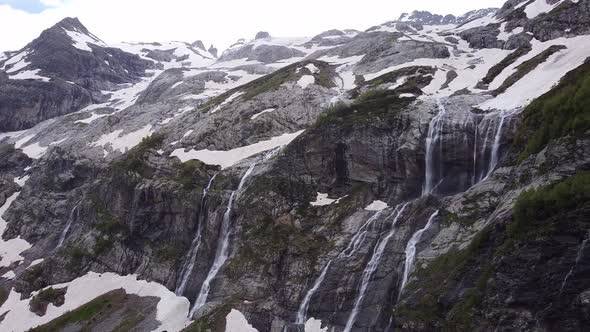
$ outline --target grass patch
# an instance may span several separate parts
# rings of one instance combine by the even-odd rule
[[[539,232],[543,231],[544,227],[536,222],[546,220],[559,214],[564,211],[572,210],[579,206],[590,201],[590,171],[584,171],[579,173],[556,184],[524,192],[519,197],[514,207],[513,222],[508,225],[507,230],[507,235],[509,238],[518,239],[534,236]]]
[[[70,325],[74,325],[75,324],[81,327],[81,331],[90,331],[93,324],[99,316],[105,316],[121,307],[127,298],[127,294],[121,289],[119,289],[100,296],[72,311],[70,311],[46,324],[30,330],[32,332],[50,332],[62,330]]]
[[[565,46],[561,45],[552,45],[544,51],[532,58],[524,62],[516,67],[516,72],[507,78],[499,88],[494,91],[494,95],[498,95],[504,92],[510,87],[531,72],[538,66],[542,63],[546,61],[550,56],[566,48]]]
[[[490,85],[497,76],[509,66],[515,62],[521,57],[529,53],[533,49],[529,46],[524,46],[526,47],[521,47],[517,49],[497,64],[492,67],[488,72],[486,76],[482,79],[481,83],[485,85]]]
[[[39,316],[44,316],[47,310],[47,306],[51,303],[58,307],[64,304],[65,298],[65,293],[67,292],[67,288],[55,289],[51,287],[50,288],[43,290],[33,297],[29,303],[30,311],[35,313]]]
[[[197,176],[203,171],[206,166],[204,163],[198,160],[190,160],[183,163],[178,164],[179,174],[175,177],[175,181],[181,184],[182,188],[186,190],[192,190],[197,189],[199,184],[194,180],[200,177]]]
[[[120,159],[116,160],[111,163],[111,171],[117,175],[127,174],[138,175],[148,178],[152,176],[154,171],[146,162],[146,153],[150,150],[154,150],[161,146],[164,139],[164,136],[160,134],[153,134],[153,135],[143,138],[140,144],[139,144],[123,155]]]
[[[359,124],[373,123],[380,120],[392,120],[413,100],[410,98],[399,98],[397,93],[392,91],[376,89],[367,91],[358,97],[356,101],[349,105],[342,103],[338,103],[327,108],[319,117],[314,127],[320,127],[332,124],[348,127]]]
[[[582,135],[590,129],[590,81],[590,63],[588,59],[583,65],[565,75],[559,84],[549,92],[532,102],[525,110],[523,116],[524,120],[519,131],[514,144],[515,147],[525,147],[520,149],[519,161],[522,161],[532,154],[538,153],[552,140],[567,136],[577,137]]]

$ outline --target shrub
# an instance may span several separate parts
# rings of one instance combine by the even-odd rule
[[[527,231],[530,227],[539,228],[536,222],[546,220],[565,211],[571,210],[584,203],[590,201],[590,171],[581,172],[556,184],[524,192],[519,197],[514,207],[513,222],[507,226],[507,235],[511,238],[519,238],[526,235]]]
[[[584,65],[568,73],[554,89],[532,102],[524,111],[524,120],[520,128],[514,146],[524,146],[519,157],[520,162],[530,155],[539,152],[552,140],[567,136],[580,136],[590,129],[590,81],[590,62],[587,61]]]

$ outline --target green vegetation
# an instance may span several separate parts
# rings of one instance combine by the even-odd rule
[[[507,232],[508,238],[515,239],[520,239],[533,236],[539,233],[547,230],[541,222],[566,211],[574,209],[580,206],[584,203],[590,202],[590,171],[581,172],[556,184],[525,192],[520,195],[514,207],[513,222],[508,225]]]
[[[183,163],[178,164],[179,172],[175,179],[175,181],[181,184],[182,188],[186,190],[190,190],[197,189],[198,185],[195,181],[200,171],[205,167],[204,163],[198,160],[190,160]]]
[[[487,85],[493,82],[494,79],[503,71],[521,57],[525,55],[530,52],[532,48],[529,46],[521,47],[517,49],[489,70],[486,76],[482,79],[481,83]]]
[[[153,169],[146,163],[146,153],[150,150],[157,149],[162,143],[164,139],[164,136],[160,134],[155,134],[144,138],[141,143],[133,148],[120,158],[111,164],[111,169],[115,174],[120,175],[126,174],[139,175],[143,177],[151,177],[153,173]]]
[[[22,280],[33,290],[37,290],[47,286],[47,282],[43,276],[48,272],[44,270],[43,265],[36,265],[26,270],[25,270],[22,276]]]
[[[182,332],[201,332],[222,331],[225,324],[225,319],[231,310],[238,302],[237,300],[230,300],[222,306],[216,308],[206,315],[200,318],[181,331]]]
[[[544,51],[537,55],[531,59],[524,62],[516,67],[516,72],[507,78],[499,88],[494,91],[494,94],[498,95],[506,91],[510,87],[535,69],[539,65],[544,62],[552,55],[566,48],[565,46],[561,45],[552,45]]]
[[[567,74],[556,87],[549,92],[532,102],[524,111],[524,119],[514,144],[515,147],[524,147],[518,159],[522,161],[532,154],[538,153],[552,140],[568,136],[577,137],[590,130],[590,83],[590,61]]]
[[[122,288],[103,295],[83,305],[75,310],[70,311],[46,324],[30,330],[32,332],[49,332],[62,330],[69,326],[74,325],[78,326],[83,331],[91,331],[94,326],[100,317],[106,317],[115,311],[120,310],[128,299],[128,296]],[[129,310],[125,313],[129,316],[119,325],[115,329],[115,331],[128,331],[139,323],[144,317],[137,311]]]
[[[356,124],[373,123],[380,120],[392,120],[411,102],[412,98],[399,98],[396,92],[385,90],[375,89],[377,90],[370,90],[359,96],[355,102],[350,105],[342,103],[338,103],[327,108],[319,117],[315,125],[317,127],[333,124],[345,127],[350,127]]]
[[[48,304],[51,303],[56,306],[61,306],[64,302],[64,296],[68,288],[55,289],[51,287],[50,288],[43,290],[36,295],[31,300],[29,304],[30,310],[40,316],[45,315]]]
[[[492,277],[493,271],[490,265],[481,269],[471,276],[465,275],[470,267],[479,265],[478,258],[488,245],[490,238],[490,229],[485,229],[474,238],[468,247],[462,250],[453,249],[431,261],[426,268],[419,269],[415,272],[420,283],[412,282],[408,284],[406,291],[420,291],[419,303],[412,307],[401,305],[395,313],[409,319],[415,319],[428,324],[433,324],[437,322],[444,325],[443,330],[470,330],[471,321],[484,297],[489,281]],[[445,315],[445,310],[440,306],[439,299],[449,290],[450,286],[465,280],[470,277],[475,279],[472,286],[448,312],[448,316]]]

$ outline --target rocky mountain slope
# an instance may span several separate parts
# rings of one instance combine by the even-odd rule
[[[586,0],[510,0],[500,9],[483,9],[458,17],[415,12],[364,31],[330,30],[308,38],[277,38],[263,31],[250,40],[242,39],[218,56],[214,47],[206,49],[202,42],[127,43],[107,45],[75,19],[67,18],[22,49],[0,58],[0,330],[13,331],[403,331],[582,331],[590,329],[590,218],[590,81],[590,3]]]

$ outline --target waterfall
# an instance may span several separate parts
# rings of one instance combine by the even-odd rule
[[[416,252],[416,245],[419,243],[424,232],[430,228],[433,223],[436,216],[437,216],[439,212],[437,209],[430,217],[426,225],[423,229],[418,230],[411,238],[408,243],[405,250],[405,260],[404,271],[401,285],[398,297],[398,299],[401,295],[403,290],[407,283],[412,267],[414,263]]]
[[[475,128],[474,139],[473,160],[473,168],[472,181],[472,185],[475,185],[478,181],[477,168],[478,142],[479,127],[474,116],[473,120]]]
[[[486,177],[487,178],[494,170],[498,164],[500,143],[501,143],[502,131],[504,124],[506,116],[503,110],[499,116],[499,124],[496,131],[492,147],[490,163]]]
[[[442,174],[442,165],[437,166],[435,165],[434,154],[437,143],[440,145],[440,153],[442,154],[442,146],[443,142],[442,137],[444,125],[444,118],[447,112],[445,107],[441,100],[437,98],[437,104],[439,111],[437,115],[432,119],[429,125],[428,134],[426,140],[425,171],[425,182],[422,194],[424,196],[430,194],[433,190],[435,186],[436,174]],[[439,164],[442,164],[442,155],[439,159]]]
[[[68,221],[65,226],[60,235],[59,241],[57,247],[56,245],[56,249],[58,249],[62,246],[73,223],[74,219],[74,215],[78,211],[79,205],[82,203],[80,202],[71,210]]]
[[[580,261],[582,258],[583,252],[589,239],[585,239],[578,250],[576,258],[574,264],[569,271],[564,279],[560,288],[560,294],[562,293],[566,285],[568,280],[573,274]]]
[[[296,324],[305,324],[306,317],[308,308],[312,297],[319,288],[321,284],[324,280],[328,270],[333,260],[330,260],[323,269],[320,275],[316,281],[311,289],[307,292],[305,297],[299,308],[296,320]]]
[[[191,244],[191,248],[187,254],[181,271],[181,282],[175,291],[175,294],[179,296],[183,294],[190,276],[192,273],[196,260],[197,254],[201,244],[203,223],[204,224],[207,219],[199,220],[199,216],[197,216],[197,220],[198,226],[197,232]],[[203,189],[203,193],[202,198],[200,203],[200,207],[201,211],[205,208],[205,205],[208,193],[212,185],[214,180],[218,173],[215,173],[210,179],[207,186]]]
[[[355,322],[359,312],[360,306],[363,301],[370,282],[379,265],[380,261],[388,243],[395,233],[396,228],[395,227],[408,204],[407,202],[401,206],[396,207],[396,208],[392,215],[394,216],[389,233],[384,238],[380,239],[374,249],[373,254],[364,271],[363,272],[361,280],[361,285],[355,301],[353,309],[347,321],[344,332],[350,332]]]
[[[366,237],[371,226],[382,214],[384,210],[381,210],[376,213],[363,224],[352,237],[347,247],[338,254],[337,259],[344,258],[350,258],[359,250]],[[307,311],[312,297],[322,284],[326,276],[328,270],[333,261],[331,259],[322,270],[319,277],[315,281],[313,286],[306,294],[302,303],[300,304],[296,320],[296,324],[304,324],[307,317]]]
[[[231,229],[231,216],[234,200],[236,196],[242,189],[247,179],[253,171],[256,165],[255,161],[248,169],[241,179],[237,190],[232,192],[226,210],[224,214],[220,232],[214,261],[202,285],[196,301],[190,312],[189,317],[192,317],[206,302],[210,289],[211,283],[229,256],[229,244]]]
[[[359,250],[367,235],[369,230],[372,225],[380,216],[384,210],[381,210],[376,213],[363,224],[351,239],[348,246],[339,254],[339,257],[344,257],[348,258],[355,254]]]

